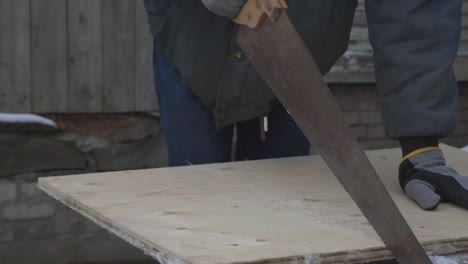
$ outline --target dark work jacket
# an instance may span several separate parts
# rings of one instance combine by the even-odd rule
[[[144,0],[149,17],[149,22],[156,44],[180,75],[181,79],[198,95],[202,102],[212,110],[216,118],[216,123],[219,128],[235,122],[250,119],[263,114],[267,114],[270,109],[278,103],[275,96],[237,45],[234,37],[238,26],[234,24],[228,19],[216,15],[207,10],[200,0]],[[288,15],[315,59],[323,75],[327,73],[333,64],[346,50],[355,10],[357,4],[357,0],[296,0],[289,1]]]
[[[369,0],[366,4],[370,41],[374,49],[374,61],[378,91],[380,96],[385,130],[390,138],[425,136],[446,136],[454,131],[456,123],[458,95],[457,84],[452,65],[456,57],[460,37],[462,16],[462,0],[435,1],[431,0]],[[181,78],[200,98],[202,102],[213,110],[218,127],[255,117],[268,112],[271,106],[278,103],[273,94],[243,54],[233,39],[237,28],[230,20],[217,16],[206,10],[200,0],[145,0],[154,39],[171,64],[177,69]],[[326,73],[335,61],[346,49],[355,8],[357,4],[355,0],[290,0],[288,11],[290,18],[314,57],[322,73]]]

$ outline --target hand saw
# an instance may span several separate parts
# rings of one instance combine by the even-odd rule
[[[287,7],[285,0],[249,0],[234,21],[241,25],[236,36],[238,43],[257,70],[295,120],[315,149],[319,153],[386,245],[400,263],[422,264],[431,263],[430,261],[369,161],[358,142],[347,125],[339,107],[325,82],[311,55],[289,19],[285,11]]]

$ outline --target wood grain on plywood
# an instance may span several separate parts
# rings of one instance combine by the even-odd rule
[[[40,187],[58,200],[141,249],[155,257],[175,259],[181,263],[323,263],[358,263],[364,261],[389,259],[391,256],[364,217],[319,156],[305,157],[159,169],[70,176],[40,179]],[[468,211],[444,203],[434,212],[423,211],[403,194],[396,178],[400,152],[397,148],[367,152],[370,158],[402,212],[426,250],[436,254],[450,254],[468,249]],[[449,162],[463,174],[468,174],[468,153],[451,148],[443,147]]]

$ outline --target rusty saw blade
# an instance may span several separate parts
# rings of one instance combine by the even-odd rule
[[[261,75],[300,127],[315,149],[319,153],[386,245],[400,263],[417,264],[431,263],[415,236],[394,202],[356,139],[347,125],[339,107],[325,82],[311,55],[284,11],[287,7],[284,0],[249,0],[239,15],[234,21],[239,24],[244,25],[239,28],[237,35],[237,42]]]

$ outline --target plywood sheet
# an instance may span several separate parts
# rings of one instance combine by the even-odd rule
[[[41,179],[39,184],[42,189],[68,206],[142,250],[165,263],[195,263],[200,264],[235,263],[356,263],[364,261],[390,259],[391,255],[344,190],[323,162],[319,156],[209,165],[71,176]],[[468,250],[468,211],[443,203],[436,212],[424,212],[405,197],[398,184],[396,175],[400,154],[398,149],[368,152],[371,160],[419,239],[423,242],[426,250],[434,254],[450,254]],[[463,173],[468,174],[468,153],[448,147],[443,147],[450,164]]]

